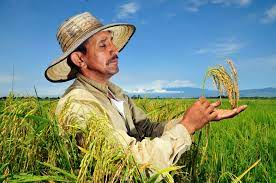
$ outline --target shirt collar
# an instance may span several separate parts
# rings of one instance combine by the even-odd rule
[[[77,76],[77,80],[78,80],[85,85],[85,86],[89,91],[91,88],[91,87],[103,93],[107,96],[108,96],[108,92],[109,90],[114,94],[116,95],[122,92],[121,89],[112,83],[108,81],[107,84],[104,84],[97,82],[94,80],[88,78],[79,73],[77,73],[76,78]]]

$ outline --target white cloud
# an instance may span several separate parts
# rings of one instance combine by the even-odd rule
[[[167,16],[168,18],[172,18],[176,16],[176,13],[168,13]]]
[[[138,11],[140,7],[139,6],[136,2],[130,2],[125,4],[124,4],[119,7],[119,11],[116,17],[116,19],[125,19],[129,18],[133,15]]]
[[[0,83],[3,84],[9,84],[10,83],[11,85],[12,81],[12,80],[17,81],[22,80],[22,78],[15,76],[14,75],[14,79],[12,75],[0,75]]]
[[[251,0],[212,0],[209,2],[213,4],[217,4],[228,5],[226,6],[232,5],[245,6],[250,4],[251,2]]]
[[[39,83],[35,86],[37,90],[38,94],[40,97],[51,96],[62,96],[67,88],[71,85],[73,81],[70,81],[62,83],[55,84],[57,83],[46,83],[48,84]]]
[[[270,54],[272,55],[267,55],[257,56],[245,58],[236,62],[235,63],[236,68],[237,67],[240,77],[241,75],[246,78],[250,78],[250,82],[246,83],[247,84],[258,82],[262,82],[261,84],[267,83],[271,83],[276,82],[275,72],[276,68],[276,54]],[[271,86],[274,84],[269,84],[266,86]],[[243,80],[242,78],[241,81]]]
[[[140,86],[133,89],[127,90],[126,91],[130,93],[178,93],[181,91],[174,91],[173,88],[184,87],[194,87],[195,85],[194,83],[188,80],[177,80],[173,81],[163,80],[156,80],[152,82],[151,83]],[[168,90],[169,89],[171,90]]]
[[[53,97],[62,96],[67,88],[72,82],[73,81],[68,81],[70,82],[56,84],[52,83],[43,84],[43,83],[38,82],[38,84],[33,83],[33,85],[31,84],[33,86],[27,85],[29,86],[20,86],[15,83],[14,94],[15,92],[16,96],[36,96],[35,90],[34,87],[36,88],[37,93],[39,97]],[[8,88],[4,89],[6,90],[1,90],[0,93],[0,97],[3,96],[7,96],[9,91],[12,89]],[[10,85],[11,87],[11,83],[10,81]]]
[[[256,68],[256,70],[258,70],[266,68],[273,70],[275,70],[276,68],[276,54],[272,55],[270,55],[261,57],[257,57],[253,58],[243,61],[245,67],[252,68]]]
[[[147,20],[141,20],[140,23],[141,25],[145,25],[149,23],[148,22]]]
[[[197,12],[203,6],[210,4],[226,6],[238,6],[240,7],[245,6],[250,4],[252,0],[187,0],[185,4],[185,9],[192,12]]]
[[[207,4],[208,2],[209,1],[199,0],[188,0],[187,2],[186,0],[185,9],[192,12],[196,12],[200,10],[198,9],[202,6]]]
[[[233,54],[239,51],[243,46],[243,44],[239,42],[232,39],[227,40],[221,41],[220,41],[213,43],[209,45],[205,48],[201,48],[196,51],[197,54],[213,54],[217,56],[227,56],[231,54]]]
[[[187,80],[177,80],[173,81],[161,80],[156,80],[152,82],[153,86],[156,88],[168,88],[183,87],[194,86],[194,85],[191,81]]]
[[[270,23],[276,21],[276,4],[274,4],[271,8],[266,10],[264,14],[264,16],[261,20],[262,23]]]

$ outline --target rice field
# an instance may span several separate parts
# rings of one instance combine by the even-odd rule
[[[0,181],[9,182],[155,182],[160,174],[164,175],[167,182],[193,182],[276,182],[276,134],[276,99],[241,99],[238,105],[247,104],[248,109],[235,118],[227,120],[221,123],[213,123],[201,131],[196,133],[193,138],[194,143],[191,149],[182,156],[177,165],[162,171],[150,177],[145,172],[146,168],[136,164],[130,152],[126,152],[113,141],[104,125],[108,121],[104,117],[94,116],[89,130],[84,132],[86,139],[84,148],[78,147],[74,137],[78,131],[74,130],[71,134],[61,135],[54,114],[56,101],[50,100],[38,100],[34,98],[18,99],[10,97],[0,103]],[[135,99],[136,104],[144,110],[152,120],[157,122],[166,121],[181,116],[184,112],[196,99]],[[230,108],[228,101],[223,100],[222,108]]]

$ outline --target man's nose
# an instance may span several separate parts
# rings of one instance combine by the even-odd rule
[[[111,47],[110,51],[112,55],[115,54],[117,55],[119,52],[118,48],[117,47],[113,42],[112,40],[111,43]]]

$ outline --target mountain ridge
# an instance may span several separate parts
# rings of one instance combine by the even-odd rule
[[[207,97],[217,97],[219,96],[219,92],[215,90],[206,89],[204,90],[199,88],[193,87],[166,87],[168,88],[163,88],[160,90],[161,92],[156,91],[152,89],[146,90],[143,92],[127,92],[128,95],[133,96],[137,96],[153,98],[159,97],[162,98],[195,98],[199,97],[203,95]],[[240,97],[276,97],[276,88],[272,87],[265,87],[267,88],[255,89],[248,89],[240,90]]]

